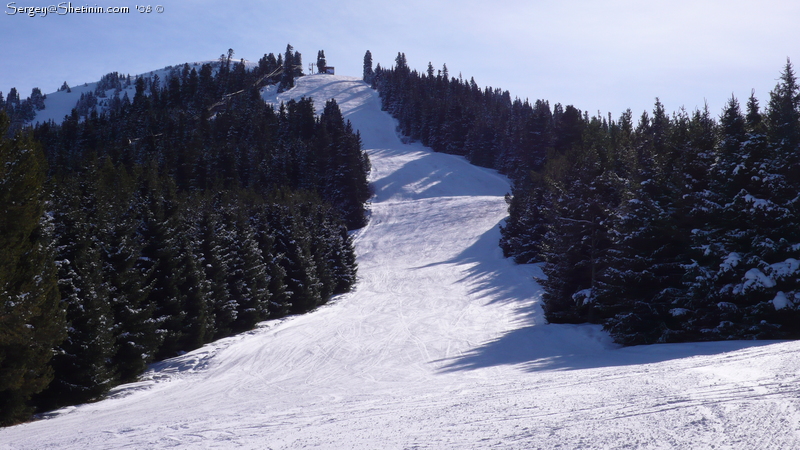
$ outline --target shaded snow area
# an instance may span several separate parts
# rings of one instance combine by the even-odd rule
[[[274,103],[304,96],[314,97],[319,112],[328,98],[336,98],[345,115],[360,132],[372,162],[371,181],[375,190],[369,225],[355,233],[360,280],[355,291],[339,297],[313,313],[261,324],[257,330],[213,343],[201,349],[153,366],[140,382],[116,388],[106,401],[60,410],[39,421],[0,430],[0,449],[224,448],[261,449],[673,449],[800,449],[800,342],[730,342],[618,348],[598,326],[546,325],[540,306],[541,290],[532,277],[540,273],[537,266],[516,266],[498,249],[499,227],[506,213],[507,180],[494,172],[466,164],[465,159],[432,152],[418,144],[404,145],[395,133],[395,121],[381,110],[378,95],[356,78],[316,75],[300,78],[295,89],[282,94],[265,90],[264,99]]]

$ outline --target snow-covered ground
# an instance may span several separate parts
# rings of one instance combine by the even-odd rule
[[[221,448],[281,449],[298,448],[353,449],[485,449],[606,449],[800,449],[800,342],[730,342],[618,348],[597,326],[546,325],[538,302],[541,290],[533,280],[537,266],[514,266],[498,249],[499,226],[506,214],[507,180],[492,171],[468,165],[463,158],[433,153],[418,144],[404,145],[395,133],[395,121],[381,110],[377,94],[356,78],[316,75],[299,79],[297,88],[286,93],[263,92],[269,102],[312,96],[319,110],[333,97],[360,133],[372,160],[373,198],[369,225],[356,233],[360,280],[357,289],[312,313],[261,324],[257,330],[211,344],[199,350],[154,366],[141,382],[116,388],[106,401],[59,410],[46,419],[0,430],[0,449]]]

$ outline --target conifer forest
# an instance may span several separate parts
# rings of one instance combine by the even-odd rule
[[[355,254],[348,231],[365,225],[365,204],[370,195],[366,177],[370,167],[359,136],[343,118],[335,100],[328,101],[318,116],[310,99],[289,102],[276,109],[262,101],[259,89],[270,84],[288,90],[300,74],[301,56],[289,45],[284,55],[267,54],[253,68],[232,59],[233,50],[198,69],[186,65],[169,68],[168,77],[105,75],[93,94],[83,95],[64,122],[22,126],[34,104],[11,96],[0,105],[0,377],[0,423],[9,424],[29,418],[32,412],[99,399],[116,384],[134,381],[149,363],[195,349],[210,341],[254,328],[259,321],[311,311],[334,295],[349,291],[357,280]],[[120,93],[127,86],[136,86],[133,98]],[[108,107],[98,114],[97,99],[106,100]]]

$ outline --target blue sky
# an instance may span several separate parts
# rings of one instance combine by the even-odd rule
[[[162,0],[149,6],[163,5],[164,13],[139,14],[130,0],[72,2],[72,6],[130,7],[130,14],[75,14],[28,17],[5,5],[0,17],[0,62],[0,92],[16,86],[25,97],[35,85],[46,93],[54,91],[65,81],[72,85],[95,81],[109,71],[136,74],[178,63],[215,59],[232,47],[236,58],[256,60],[268,52],[282,52],[289,42],[302,54],[305,67],[322,48],[338,74],[360,76],[365,50],[371,50],[375,64],[392,65],[399,50],[405,53],[410,66],[424,72],[430,60],[438,70],[445,62],[452,76],[474,77],[479,85],[508,89],[513,96],[573,105],[592,114],[611,112],[615,118],[628,107],[637,115],[651,107],[658,96],[670,112],[683,106],[691,111],[707,102],[716,116],[732,93],[743,103],[753,88],[764,106],[787,58],[800,62],[800,2],[793,0],[681,0],[659,1],[629,0],[493,1],[372,0],[266,2],[191,0]],[[50,0],[18,0],[12,7],[45,7],[59,2]]]

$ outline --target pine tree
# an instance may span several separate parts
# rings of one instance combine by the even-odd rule
[[[260,321],[265,320],[268,316],[270,297],[269,285],[270,279],[264,259],[255,237],[255,233],[241,207],[231,211],[232,216],[227,222],[233,227],[228,230],[230,236],[235,239],[230,250],[231,255],[229,267],[228,289],[237,306],[236,318],[232,325],[234,333],[251,329]]]
[[[675,205],[668,197],[654,196],[652,190],[662,189],[667,191],[670,185],[658,184],[648,179],[633,184],[623,199],[621,205],[609,219],[612,239],[612,246],[603,262],[605,267],[598,281],[595,307],[600,317],[607,318],[605,325],[617,342],[629,345],[659,342],[676,328],[671,315],[676,297],[681,295],[676,290],[680,283],[683,272],[681,264],[686,246],[684,242],[686,230],[679,227],[675,220]]]
[[[800,92],[791,64],[788,60],[778,84],[770,94],[770,104],[762,120],[754,95],[749,99],[744,138],[728,138],[732,147],[742,139],[738,149],[733,148],[727,176],[735,183],[723,191],[722,206],[719,216],[732,221],[726,225],[721,226],[703,243],[707,252],[716,256],[715,266],[705,272],[711,282],[710,298],[717,303],[701,308],[703,322],[698,324],[702,337],[715,339],[797,337],[800,296],[797,275],[800,271],[797,260],[800,237],[796,224],[800,218],[797,195],[800,185],[800,179],[797,175],[800,140]],[[727,132],[734,135],[740,133],[729,128],[737,125],[728,124]]]
[[[142,214],[141,198],[136,191],[136,181],[123,166],[115,167],[107,157],[98,171],[98,183],[99,238],[103,244],[103,275],[109,284],[109,299],[115,322],[114,328],[115,352],[112,358],[112,364],[121,382],[132,381],[153,359],[160,342],[153,319],[154,305],[148,302],[151,275],[149,262],[142,259],[144,243],[138,232]]]
[[[501,230],[501,246],[505,256],[514,258],[517,263],[529,263],[543,260],[541,244],[548,227],[547,211],[552,206],[549,202],[552,197],[548,193],[547,184],[541,171],[547,153],[552,150],[553,140],[553,117],[548,101],[537,100],[529,117],[525,117],[523,128],[517,131],[519,144],[515,146],[505,145],[506,150],[500,155],[499,167],[514,180],[512,195],[505,198],[509,206],[509,217]]]
[[[292,292],[287,290],[285,282],[286,275],[285,264],[285,255],[276,250],[276,230],[271,226],[270,219],[274,214],[273,210],[279,207],[275,205],[269,205],[265,203],[259,206],[253,215],[252,222],[255,233],[255,238],[264,260],[269,278],[269,292],[270,296],[268,310],[269,318],[276,318],[282,317],[289,313],[291,305],[291,298]]]
[[[516,195],[512,196],[507,194],[505,198],[508,208],[509,216],[500,230],[501,234],[500,246],[503,250],[504,256],[513,258],[518,264],[524,264],[543,261],[542,242],[549,226],[548,212],[552,207],[552,199],[545,180],[541,174],[533,173],[526,189],[516,188]]]
[[[366,224],[364,203],[371,195],[367,179],[370,165],[368,157],[362,149],[360,136],[353,132],[350,122],[345,123],[338,105],[332,98],[326,102],[317,131],[318,149],[316,153],[320,158],[316,165],[320,176],[323,180],[321,192],[324,198],[337,207],[350,229],[360,228]]]
[[[797,175],[800,138],[800,98],[798,86],[791,64],[787,62],[778,84],[770,94],[769,109],[764,117],[760,114],[755,96],[751,96],[744,121],[731,104],[723,117],[723,146],[721,153],[718,211],[716,216],[720,222],[698,234],[698,247],[704,250],[704,256],[694,269],[699,280],[697,293],[685,309],[697,312],[693,330],[700,338],[713,339],[797,337],[800,294],[797,278],[800,269],[796,262],[800,239],[796,224],[799,219],[797,193],[800,188]],[[701,301],[706,294],[707,303]]]
[[[185,315],[181,332],[182,340],[179,346],[181,350],[191,350],[199,347],[211,340],[214,328],[211,322],[211,315],[209,310],[211,285],[205,274],[200,253],[200,229],[199,225],[201,208],[199,202],[193,199],[186,211],[180,219],[178,231],[179,273],[175,274],[178,289],[182,296],[181,303],[184,307]]]
[[[588,321],[596,322],[593,303],[599,275],[602,270],[603,257],[610,244],[606,222],[608,211],[618,203],[614,180],[602,165],[599,149],[586,146],[575,138],[561,156],[553,155],[546,167],[551,208],[548,212],[548,229],[542,240],[542,253],[546,260],[544,269],[547,279],[540,281],[545,289],[543,306],[548,321],[556,323],[578,323]]]
[[[797,154],[797,150],[800,145],[800,88],[791,63],[788,59],[780,78],[779,82],[770,94],[770,100],[767,111],[766,117],[768,128],[768,137],[770,144],[778,159],[776,163],[782,166],[781,173],[787,177],[787,182],[793,186],[800,185],[800,174],[795,170],[800,162],[800,155]]]
[[[226,242],[234,241],[228,236],[224,236],[227,231],[222,215],[217,210],[219,206],[209,202],[203,209],[200,225],[201,244],[199,249],[201,256],[200,261],[205,269],[205,276],[209,283],[209,322],[214,325],[207,331],[215,338],[228,336],[232,331],[232,325],[236,318],[238,305],[230,294],[228,285],[230,256]]]
[[[6,99],[6,110],[9,115],[13,115],[14,112],[19,108],[21,103],[20,96],[16,88],[12,87],[9,91],[9,93]]]
[[[109,301],[109,285],[103,277],[102,256],[102,244],[98,239],[98,216],[95,183],[96,170],[91,170],[89,177],[78,177],[62,181],[55,192],[54,207],[55,233],[58,237],[57,265],[62,304],[66,307],[67,320],[69,324],[67,338],[57,347],[52,363],[54,370],[54,379],[45,391],[36,398],[40,408],[47,409],[94,400],[109,390],[116,382],[116,377],[109,363],[115,349],[113,332],[114,320]]]
[[[46,95],[42,94],[41,90],[37,87],[32,89],[31,94],[29,98],[31,103],[36,110],[41,110],[45,109],[45,105],[44,100],[46,99]]]
[[[324,50],[319,50],[318,52],[316,64],[317,69],[318,73],[324,73],[326,72],[327,62],[325,57]]]
[[[715,125],[706,110],[695,113],[691,120],[684,110],[673,116],[672,121],[666,116],[663,105],[657,99],[652,119],[644,114],[636,132],[637,163],[623,201],[609,220],[613,242],[605,263],[607,267],[599,281],[596,307],[599,315],[607,318],[605,325],[617,342],[629,345],[682,340],[683,309],[679,307],[687,298],[686,288],[682,285],[687,267],[691,262],[691,231],[699,226],[702,217],[691,213],[693,205],[702,205],[707,193],[706,177],[701,176],[713,160]]]
[[[674,333],[676,340],[689,339],[693,340],[718,337],[710,331],[722,323],[722,315],[731,308],[722,305],[729,305],[724,286],[732,281],[731,264],[737,265],[737,235],[743,237],[748,234],[746,218],[740,217],[742,210],[734,198],[753,181],[750,171],[752,166],[745,149],[746,125],[738,101],[731,97],[720,118],[715,162],[710,168],[709,185],[705,193],[690,193],[696,200],[692,206],[692,215],[704,218],[704,223],[692,231],[693,261],[686,266],[687,270],[685,284],[687,288],[687,297],[677,303],[671,313],[681,319],[680,329]]]
[[[303,225],[296,207],[283,206],[271,209],[270,225],[275,231],[275,247],[277,252],[286,257],[282,260],[286,274],[285,282],[287,290],[291,292],[291,303],[290,312],[295,313],[302,313],[312,310],[322,303],[320,282],[317,276],[317,269],[311,253],[311,244],[312,238],[309,231]]]
[[[364,56],[363,65],[363,75],[362,79],[368,84],[373,85],[374,81],[375,74],[373,70],[372,63],[373,64],[371,51],[367,50]]]
[[[295,70],[295,65],[296,65],[294,49],[290,44],[288,44],[282,61],[283,65],[283,68],[278,90],[281,92],[288,90],[294,86]]]
[[[51,224],[45,215],[46,195],[44,186],[45,178],[45,163],[41,148],[33,140],[30,135],[17,134],[14,139],[5,139],[11,121],[4,112],[0,112],[0,424],[6,425],[27,419],[32,411],[30,403],[31,396],[45,389],[52,378],[52,370],[49,364],[53,354],[53,350],[65,337],[64,312],[60,305],[52,245]]]
[[[315,204],[313,208],[313,220],[308,220],[308,228],[317,228],[312,234],[314,241],[312,245],[312,250],[318,270],[317,274],[324,286],[322,295],[324,300],[330,296],[344,293],[349,291],[356,281],[357,264],[351,237],[343,223],[337,219],[337,215],[329,206],[322,204]],[[322,266],[324,270],[319,270]]]
[[[180,265],[182,258],[179,242],[180,231],[179,202],[174,184],[157,173],[157,169],[151,164],[142,176],[143,208],[137,234],[142,237],[143,245],[140,258],[142,268],[148,275],[147,283],[148,293],[145,303],[152,308],[152,322],[155,326],[160,341],[158,350],[154,357],[158,359],[174,356],[181,348],[186,312],[185,313],[184,295],[179,286],[182,269]]]
[[[294,64],[293,77],[295,78],[303,76],[302,56],[299,51],[295,51],[293,59]]]

